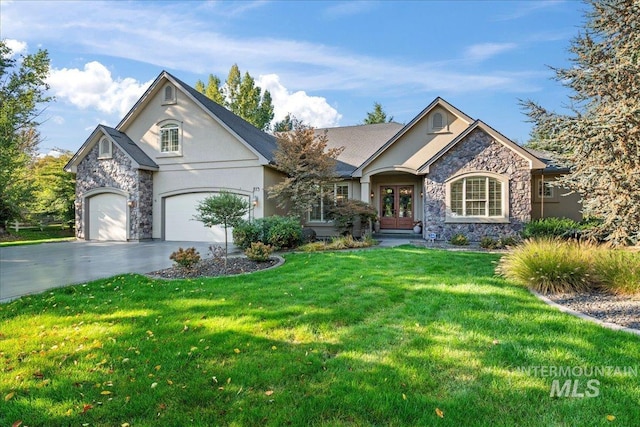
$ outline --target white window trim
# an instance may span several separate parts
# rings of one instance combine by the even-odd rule
[[[449,119],[448,115],[446,111],[442,109],[435,109],[428,117],[428,133],[435,134],[448,133],[450,132],[449,123]],[[441,114],[443,121],[443,128],[434,128],[434,119],[437,114]]]
[[[104,137],[99,140],[98,145],[98,159],[111,159],[113,154],[113,147],[112,143],[108,138]],[[103,151],[103,143],[105,142],[107,143],[108,151]]]
[[[505,176],[489,172],[473,172],[456,176],[446,181],[445,186],[446,195],[445,199],[446,207],[445,223],[509,223],[509,179]],[[498,180],[501,184],[501,189],[502,215],[498,216],[462,216],[453,214],[451,208],[451,188],[452,184],[460,180],[475,177],[492,178]],[[487,198],[488,196],[488,188],[487,190]],[[463,189],[466,187],[463,184]],[[464,199],[463,204],[464,207]]]
[[[162,96],[162,105],[166,105],[173,104],[177,103],[177,99],[176,88],[171,84],[166,84],[162,89],[161,98]],[[169,98],[166,97],[166,94],[167,88],[171,88],[171,92],[172,96]]]
[[[158,132],[157,136],[159,157],[177,157],[182,156],[183,150],[183,134],[182,123],[178,121],[174,120],[165,120],[158,123],[157,126]],[[178,151],[162,151],[162,136],[163,128],[167,126],[173,126],[177,127],[178,133]]]
[[[324,219],[324,198],[321,194],[320,201],[320,211],[321,219],[311,219],[311,212],[308,212],[307,217],[307,222],[309,223],[322,224],[326,224],[332,222],[328,219]],[[336,195],[338,186],[345,186],[347,189],[347,199],[349,199],[351,194],[350,189],[348,183],[344,182],[330,184],[328,185],[333,185],[334,203],[337,199]],[[327,185],[323,186],[327,188]]]

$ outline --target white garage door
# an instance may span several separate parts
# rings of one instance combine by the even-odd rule
[[[224,227],[220,226],[216,226],[209,228],[204,226],[203,222],[193,219],[197,214],[196,208],[202,200],[218,193],[192,193],[168,197],[165,200],[164,228],[165,234],[165,240],[170,241],[218,242],[224,242]],[[231,228],[228,229],[228,241],[231,242],[232,238]]]
[[[125,196],[112,193],[105,193],[94,196],[89,199],[89,209],[90,213],[89,226],[89,239],[93,240],[116,241],[126,241],[126,227],[127,223],[126,216],[126,200]]]

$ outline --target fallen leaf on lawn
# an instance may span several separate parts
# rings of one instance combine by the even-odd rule
[[[155,382],[151,384],[151,388],[153,388],[157,387],[158,383],[156,382]]]
[[[73,414],[73,410],[71,408],[67,410],[66,413],[67,416],[71,416]]]
[[[493,345],[497,345],[501,342],[499,340],[495,339],[493,341]]]
[[[231,379],[230,376],[227,380],[227,384],[230,384],[231,383]]]
[[[444,418],[444,414],[443,411],[438,408],[436,408],[435,410],[435,414],[436,413],[438,417],[443,418]]]
[[[167,384],[169,385],[173,385],[173,381],[169,379],[167,379]]]
[[[265,392],[265,395],[269,396],[273,395],[274,391],[273,390],[269,390]]]
[[[121,427],[130,427],[130,424],[128,423],[123,423],[122,422]]]
[[[109,395],[113,392],[107,390],[103,390],[101,393],[101,395]]]
[[[236,354],[240,353],[240,349],[236,348],[235,347],[234,351]]]
[[[403,393],[402,396],[403,400],[407,400],[407,398],[406,394]]]
[[[93,406],[89,404],[85,404],[84,406],[83,404],[83,409],[82,413],[84,414],[85,413],[91,409],[93,408]]]
[[[161,369],[161,365],[156,365],[155,368],[156,371],[159,371]]]
[[[608,421],[613,421],[617,418],[613,415],[607,415],[607,417],[606,417]]]
[[[12,427],[20,427],[22,424],[22,420],[19,420],[15,421],[12,425]]]
[[[11,392],[7,394],[4,399],[6,401],[8,401],[14,397],[15,393],[16,392]]]

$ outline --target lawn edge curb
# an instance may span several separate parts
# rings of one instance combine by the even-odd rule
[[[532,289],[528,290],[539,299],[549,305],[565,313],[573,315],[584,320],[596,323],[603,327],[617,331],[622,331],[640,336],[640,330],[626,327],[610,322],[606,322],[581,312],[562,305],[555,302],[543,295]]]

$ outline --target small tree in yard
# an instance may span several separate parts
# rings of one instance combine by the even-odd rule
[[[205,226],[210,227],[218,225],[222,225],[225,232],[225,268],[226,270],[228,259],[228,243],[227,232],[228,228],[236,226],[243,218],[249,210],[249,203],[241,197],[226,191],[222,191],[216,196],[210,196],[201,201],[197,207],[198,214],[194,218],[199,221],[203,222]]]

